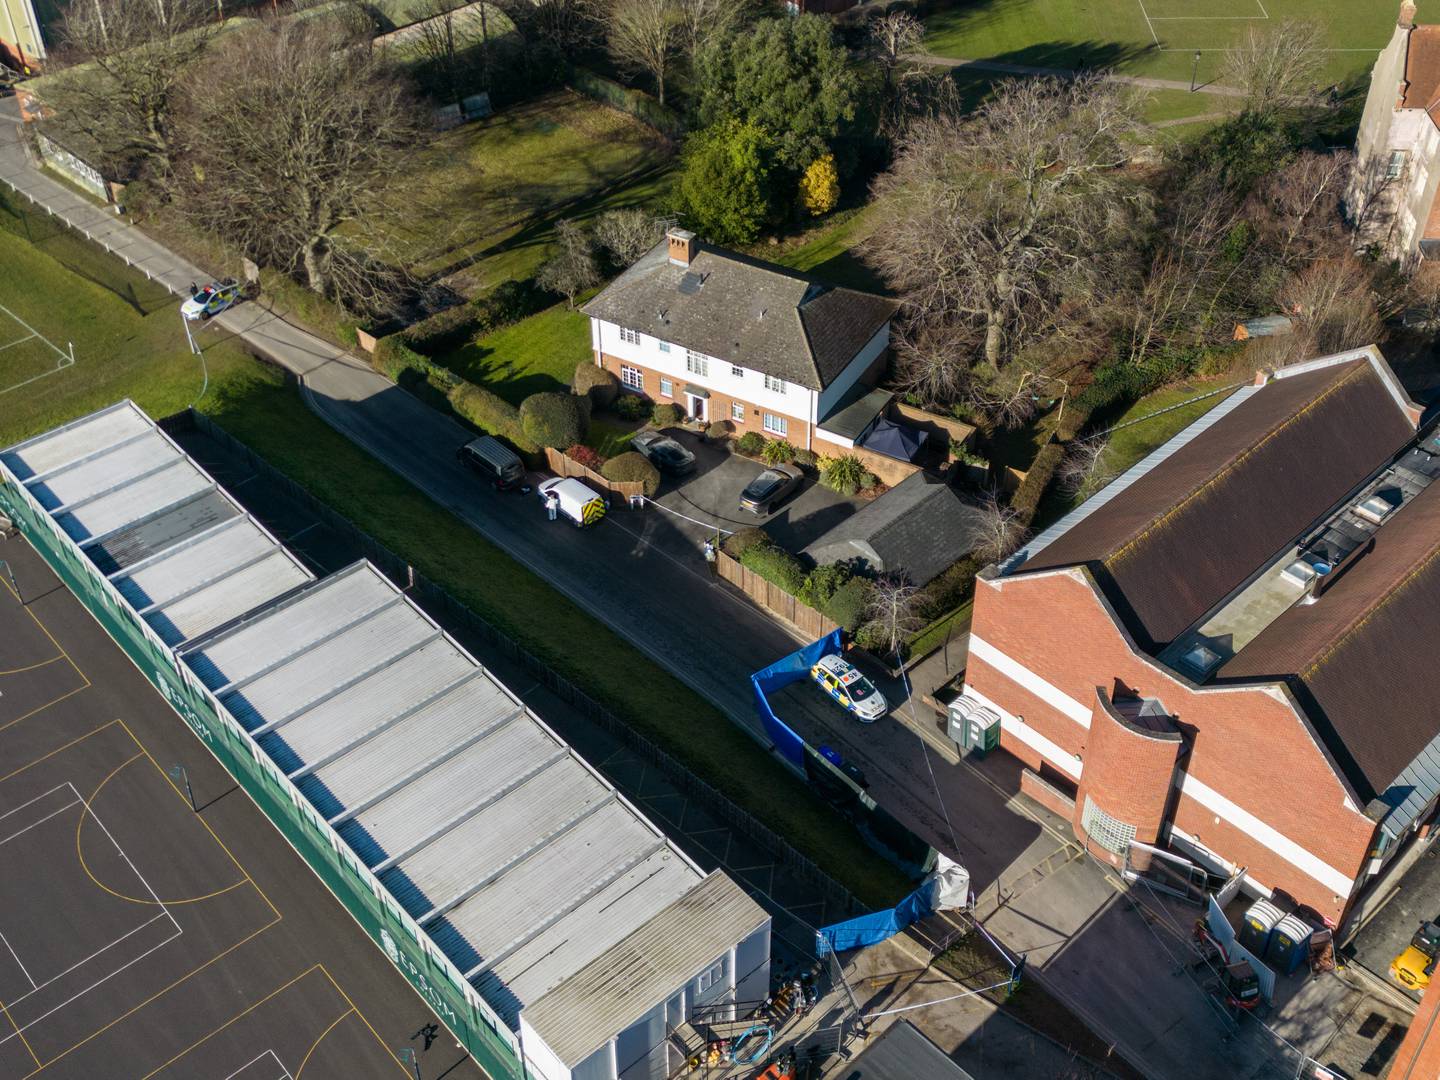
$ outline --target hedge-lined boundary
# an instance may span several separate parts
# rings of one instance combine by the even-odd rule
[[[577,67],[572,69],[566,81],[571,89],[601,103],[623,111],[669,138],[677,138],[683,134],[684,128],[678,114],[639,91],[627,88],[588,69]]]

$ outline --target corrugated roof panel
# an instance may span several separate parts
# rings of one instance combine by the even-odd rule
[[[582,904],[540,936],[520,948],[495,968],[495,975],[507,985],[511,993],[524,1002],[535,1001],[651,919],[697,886],[693,872],[668,849],[656,852],[642,864]],[[698,954],[693,940],[685,944],[692,957]],[[761,917],[751,914],[752,923],[758,925]],[[692,961],[703,965],[709,959]],[[735,942],[731,939],[721,949]]]
[[[74,503],[152,472],[165,465],[184,460],[182,455],[159,431],[153,431],[123,442],[115,448],[81,463],[69,466],[27,486],[32,495],[48,510]]]
[[[659,838],[619,802],[611,803],[501,876],[448,914],[446,921],[464,937],[481,961],[492,961],[514,942],[577,903],[586,891],[603,886],[611,877],[640,860]]]
[[[543,772],[383,874],[381,879],[406,909],[417,917],[460,894],[464,889],[494,873],[570,823],[576,822],[611,798],[611,791],[592,777],[568,756]],[[483,793],[467,792],[464,802],[444,823],[483,799]],[[429,833],[419,830],[412,839],[422,839]]]
[[[378,611],[330,639],[322,641],[287,662],[222,695],[228,710],[250,728],[250,717],[263,717],[262,722],[276,720],[303,708],[366,671],[384,665],[437,633],[431,625],[415,618],[403,604]]]
[[[179,599],[165,603],[143,616],[167,645],[175,646],[225,624],[231,620],[311,580],[309,573],[294,561],[284,549],[275,546],[270,553],[253,562],[243,563]]]
[[[73,512],[61,514],[54,519],[70,537],[78,541],[102,535],[135,522],[153,512],[212,486],[211,482],[184,459],[177,459],[172,465],[77,507]]]
[[[115,586],[127,600],[138,609],[166,601],[187,591],[194,582],[214,579],[262,554],[282,550],[257,526],[245,519],[231,518],[232,524],[184,547],[175,546],[173,554],[161,554],[132,573],[126,573],[114,579]]]
[[[310,779],[322,786],[333,801],[312,799],[320,810],[333,806],[327,817],[360,806],[421,769],[425,771],[393,795],[356,815],[370,835],[391,853],[403,847],[406,836],[425,831],[425,823],[444,819],[448,809],[492,775],[520,768],[548,755],[559,746],[535,725],[521,718],[508,724],[502,722],[516,713],[516,707],[497,696],[488,700],[445,700],[439,708],[431,709],[388,730],[307,778],[301,789],[311,797]],[[469,743],[465,752],[437,761],[447,750]],[[406,831],[396,836],[395,825]]]
[[[406,657],[401,663],[416,669],[403,681],[387,677],[388,672],[381,672],[324,701],[261,739],[261,745],[287,773],[317,762],[389,724],[403,718],[419,704],[474,670],[471,664],[441,640]]]
[[[299,655],[330,631],[394,599],[396,593],[377,573],[351,572],[327,579],[300,599],[210,643],[186,657],[208,687],[215,689],[258,672],[285,658]]]
[[[86,553],[101,572],[108,575],[139,563],[219,524],[242,516],[241,510],[219,490],[214,490],[184,503],[132,527],[119,531],[104,541],[87,547]]]
[[[128,401],[22,444],[3,455],[4,464],[22,481],[49,471],[153,428],[152,422]]]

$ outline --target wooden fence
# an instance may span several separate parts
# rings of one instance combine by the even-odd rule
[[[724,553],[720,550],[717,554],[717,568],[720,577],[743,591],[753,602],[792,624],[804,634],[814,638],[822,637],[837,628],[837,624]]]
[[[612,509],[618,499],[622,506],[627,507],[631,496],[644,494],[644,486],[642,481],[612,481],[604,477],[599,473],[570,458],[557,449],[546,447],[545,454],[548,468],[558,476],[581,478],[602,491],[607,492],[616,497],[612,502]]]

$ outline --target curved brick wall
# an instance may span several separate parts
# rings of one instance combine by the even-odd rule
[[[1171,796],[1172,778],[1183,743],[1178,731],[1154,731],[1131,722],[1116,713],[1105,690],[1098,688],[1083,758],[1083,772],[1077,794],[1073,828],[1082,842],[1088,839],[1082,824],[1086,796],[1112,817],[1135,826],[1137,842],[1156,844]],[[1092,843],[1091,850],[1099,858],[1110,854]],[[1111,861],[1122,864],[1124,858],[1118,856]]]

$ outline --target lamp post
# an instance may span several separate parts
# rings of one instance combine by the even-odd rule
[[[199,356],[200,352],[193,337],[189,324],[189,320],[182,311],[181,313],[182,323],[191,353]]]
[[[1190,88],[1190,92],[1196,92],[1197,87],[1198,65],[1201,59],[1202,55],[1201,51],[1197,49],[1194,54],[1194,63],[1192,69],[1192,76]]]

